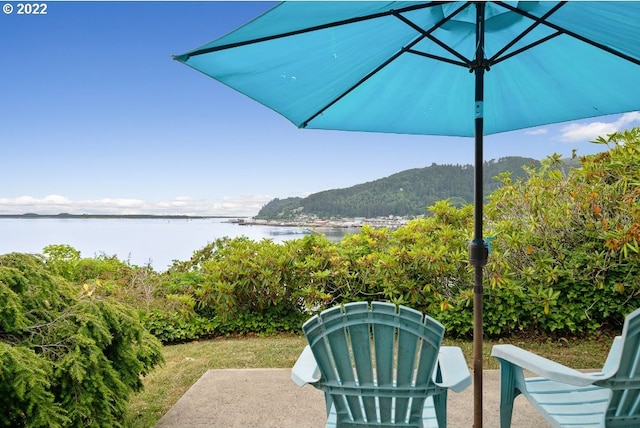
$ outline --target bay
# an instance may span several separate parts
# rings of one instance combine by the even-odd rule
[[[271,239],[275,242],[281,242],[302,237],[310,231],[301,228],[260,225],[243,226],[220,218],[194,219],[130,219],[126,218],[66,219],[23,219],[5,218],[0,220],[0,255],[11,252],[34,253],[41,253],[44,247],[54,244],[62,244],[69,245],[81,252],[81,257],[92,257],[101,255],[114,256],[121,260],[140,266],[149,264],[157,271],[164,271],[170,266],[173,260],[189,260],[193,252],[220,238],[226,237],[233,238],[243,236],[253,240]],[[339,240],[344,233],[338,229],[327,233],[329,240]]]

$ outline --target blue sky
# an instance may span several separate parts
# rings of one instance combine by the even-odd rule
[[[437,164],[471,164],[473,160],[473,139],[306,130],[299,130],[281,116],[205,76],[171,59],[171,55],[183,53],[225,34],[270,8],[275,3],[253,2],[48,2],[47,15],[34,16],[0,13],[0,92],[0,214],[32,212],[191,214],[220,215],[255,215],[269,200],[352,186],[408,169]],[[636,112],[489,136],[485,137],[485,160],[514,155],[541,159],[556,152],[569,157],[574,148],[582,156],[604,149],[588,142],[596,136],[640,125],[640,113]]]

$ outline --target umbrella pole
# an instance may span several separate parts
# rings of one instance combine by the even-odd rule
[[[482,359],[483,347],[483,268],[487,263],[488,252],[483,237],[483,113],[484,91],[484,71],[488,69],[484,56],[484,12],[485,6],[483,2],[476,2],[476,57],[471,71],[475,73],[475,157],[474,190],[474,235],[473,240],[470,244],[470,262],[474,267],[474,301],[473,354],[474,416],[473,428],[482,428],[483,422],[483,408],[482,404],[483,388],[483,363]]]
[[[474,315],[473,336],[473,369],[474,401],[474,423],[473,428],[482,428],[483,410],[482,404],[483,384],[483,268],[487,261],[487,248],[482,237],[483,203],[483,138],[481,133],[476,133],[475,142],[474,211],[474,238],[470,245],[470,261],[474,268],[474,298],[473,311]],[[482,118],[476,118],[476,132],[483,130]]]

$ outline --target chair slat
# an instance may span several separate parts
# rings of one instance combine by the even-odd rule
[[[375,353],[376,369],[376,378],[378,385],[392,385],[394,378],[394,361],[395,339],[395,328],[391,325],[376,323],[373,327],[373,336]]]
[[[374,362],[371,350],[372,333],[368,321],[369,311],[364,312],[360,311],[354,312],[351,306],[346,308],[346,314],[350,321],[348,328],[358,381],[362,385],[373,384],[374,374]],[[359,322],[353,323],[354,319]]]

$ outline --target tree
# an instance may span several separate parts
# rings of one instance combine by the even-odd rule
[[[0,425],[18,427],[121,427],[129,395],[142,388],[141,377],[162,361],[161,344],[143,328],[134,309],[123,304],[100,297],[91,286],[76,287],[49,270],[41,257],[15,253],[0,256],[0,409]]]

